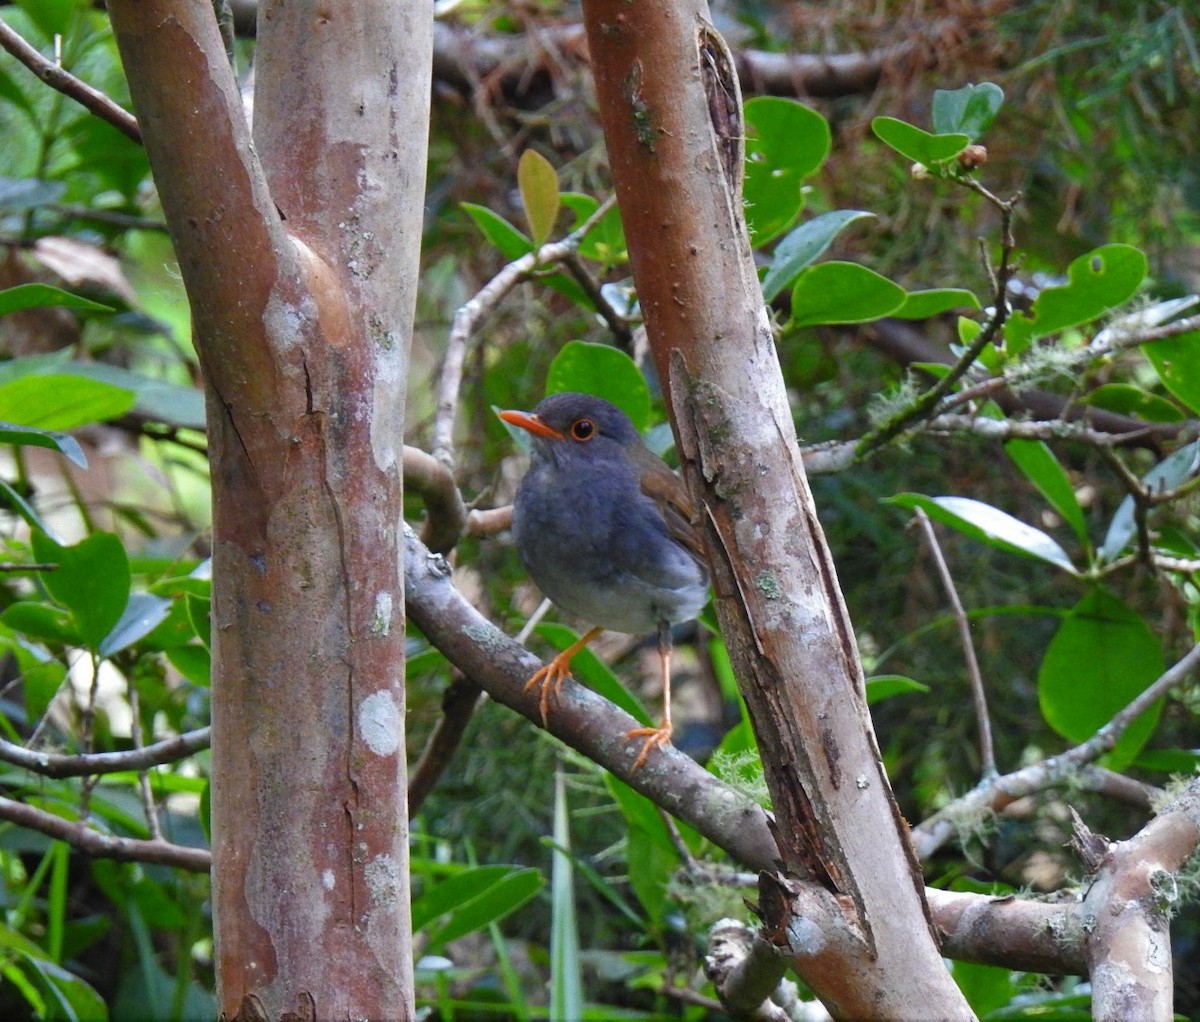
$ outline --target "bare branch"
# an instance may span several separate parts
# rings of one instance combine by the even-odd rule
[[[483,689],[471,680],[460,676],[453,681],[443,694],[442,703],[443,716],[435,726],[409,776],[408,797],[408,812],[410,820],[418,813],[426,798],[445,771],[459,747],[467,727],[481,699]]]
[[[403,452],[404,488],[421,494],[425,503],[426,517],[422,530],[422,540],[435,552],[444,554],[450,551],[467,528],[468,520],[467,508],[450,469],[442,462],[418,448],[406,445]]]
[[[454,462],[453,431],[467,348],[471,337],[494,312],[504,298],[520,284],[532,278],[535,273],[562,262],[577,251],[584,238],[613,206],[616,197],[609,196],[579,228],[561,240],[548,243],[508,264],[455,313],[447,342],[447,349],[438,388],[438,400],[433,429],[432,456],[450,467]]]
[[[209,747],[211,728],[205,727],[149,745],[127,751],[74,755],[43,752],[29,749],[0,738],[0,760],[27,769],[45,777],[56,778],[99,775],[124,771],[139,771],[177,761]]]
[[[930,519],[922,509],[918,508],[916,515],[929,545],[939,575],[950,602],[963,649],[977,720],[983,774],[985,778],[996,774],[996,768],[993,739],[985,689],[970,630],[970,622],[962,604]]]
[[[0,818],[63,841],[80,850],[95,856],[120,861],[132,861],[171,866],[195,872],[208,872],[211,862],[211,855],[207,850],[176,845],[160,840],[142,840],[102,834],[80,822],[71,821],[24,803],[0,796]]]
[[[989,811],[998,811],[1017,799],[1060,784],[1077,774],[1080,768],[1112,749],[1131,723],[1147,709],[1184,681],[1200,661],[1200,644],[1198,644],[1120,711],[1089,740],[1063,753],[1003,776],[985,779],[970,792],[940,810],[912,830],[912,839],[919,857],[926,859],[954,835],[957,821],[977,817]]]
[[[43,56],[9,26],[0,19],[0,45],[48,86],[76,101],[92,113],[116,128],[133,141],[142,144],[141,132],[136,119],[107,96],[68,72]]]

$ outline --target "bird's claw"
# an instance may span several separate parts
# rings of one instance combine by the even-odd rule
[[[644,764],[653,749],[670,744],[673,733],[673,727],[669,721],[665,721],[660,727],[645,727],[634,729],[626,733],[626,738],[634,738],[641,737],[645,739],[643,746],[633,765],[631,772],[637,772]]]
[[[558,698],[564,681],[570,674],[569,658],[565,658],[560,654],[542,667],[526,682],[524,688],[526,692],[535,687],[539,687],[539,711],[543,727],[548,725],[548,713],[551,697]]]

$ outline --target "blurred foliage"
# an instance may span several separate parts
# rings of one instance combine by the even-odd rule
[[[1196,564],[1195,457],[1186,432],[1198,417],[1196,335],[1090,357],[1085,347],[1116,319],[1200,289],[1196,12],[1184,5],[1126,0],[1114,4],[885,2],[857,15],[836,4],[719,3],[713,14],[735,47],[775,52],[874,52],[904,41],[915,44],[855,90],[798,104],[775,96],[750,98],[747,195],[797,428],[805,444],[859,439],[930,383],[897,362],[870,322],[906,314],[939,357],[980,337],[996,299],[979,245],[996,261],[1002,214],[970,181],[1001,197],[1023,192],[1014,220],[1021,262],[1010,296],[1023,312],[979,354],[982,365],[1048,395],[1132,416],[1136,425],[1176,420],[1186,431],[1144,439],[1118,453],[1130,474],[1180,489],[1179,498],[1142,516],[1105,452],[1071,441],[1007,450],[982,436],[912,434],[812,483],[869,674],[893,676],[872,711],[903,813],[916,822],[974,785],[982,767],[955,628],[927,549],[904,525],[915,505],[935,517],[990,691],[999,768],[1012,769],[1086,737],[1122,699],[1097,697],[1119,683],[1138,689],[1195,640],[1200,593],[1193,570],[1152,570],[1150,552]],[[55,751],[116,751],[199,727],[208,720],[208,513],[203,418],[188,312],[142,149],[0,55],[0,444],[0,727],[8,740]],[[545,1011],[548,984],[561,1005],[585,998],[585,1017],[719,1017],[668,992],[673,985],[705,990],[698,966],[705,926],[741,908],[740,893],[681,872],[680,842],[720,875],[723,857],[691,834],[672,835],[646,801],[494,704],[485,704],[413,828],[422,997],[440,1017],[531,1017]],[[575,51],[552,34],[578,21],[576,5],[467,2],[446,14],[451,27],[493,39],[538,38],[516,76],[499,71],[472,92],[446,80],[435,87],[424,255],[409,403],[409,443],[429,446],[437,377],[454,313],[508,262],[581,226],[605,197],[608,181],[590,87]],[[0,825],[0,1014],[5,1018],[210,1018],[213,1011],[208,879],[159,866],[112,863],[9,823]],[[612,334],[596,312],[597,293],[633,327],[637,314],[618,217],[594,224],[578,251],[595,293],[566,271],[545,272],[507,297],[469,348],[457,424],[457,478],[467,499],[490,507],[511,499],[520,460],[493,407],[530,407],[546,389],[616,389],[642,425],[664,421],[661,398],[636,334]],[[944,847],[926,867],[931,883],[1056,889],[1071,880],[1066,802],[1113,837],[1131,834],[1145,816],[1085,791],[1048,792],[999,820],[965,822],[961,847]],[[146,774],[53,780],[4,764],[3,795],[121,836],[205,844],[206,754]],[[756,786],[742,710],[731,690],[723,647],[702,630],[681,637],[678,744],[703,757],[719,745],[729,780]],[[106,15],[77,0],[30,0],[0,8],[9,26],[64,67],[129,106]],[[1195,688],[1165,701],[1109,762],[1154,785],[1195,769]],[[458,584],[493,618],[515,633],[539,602],[506,542],[465,539],[455,552]],[[954,973],[980,1014],[1075,1018],[1087,995],[1078,985],[958,964]],[[409,701],[414,753],[437,721],[450,668],[415,635]],[[654,690],[638,641],[610,638],[589,670],[592,683],[634,703]],[[1179,1011],[1200,1008],[1194,957],[1179,968]],[[1195,916],[1184,913],[1174,928],[1181,949],[1196,944]],[[962,146],[982,140],[986,159],[968,168]],[[543,651],[563,638],[558,625],[540,632]],[[1101,646],[1110,671],[1087,669]]]

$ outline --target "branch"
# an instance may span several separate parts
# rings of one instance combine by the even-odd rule
[[[160,840],[149,841],[102,834],[80,822],[72,821],[18,801],[0,797],[0,818],[65,842],[93,856],[121,861],[134,861],[176,867],[195,872],[206,872],[210,869],[211,855],[207,850],[176,845]]]
[[[977,720],[982,768],[985,777],[995,775],[996,769],[993,739],[985,689],[970,630],[970,623],[960,599],[931,521],[923,510],[918,507],[916,515],[931,551],[938,574],[949,599],[963,649]]]
[[[957,821],[977,818],[988,812],[998,811],[1018,799],[1060,784],[1076,775],[1080,768],[1112,749],[1130,725],[1147,709],[1184,681],[1200,661],[1200,644],[1198,644],[1119,712],[1087,741],[1063,753],[1003,776],[985,779],[971,791],[937,812],[912,830],[913,845],[922,859],[929,857],[955,833]]]
[[[123,771],[139,771],[177,761],[209,747],[211,728],[205,727],[146,746],[125,751],[75,755],[43,752],[29,749],[0,738],[0,760],[29,770],[45,777],[58,778],[99,775]]]
[[[454,465],[453,432],[467,350],[471,337],[493,313],[506,296],[520,284],[532,278],[535,273],[567,260],[575,253],[587,234],[613,206],[616,197],[609,196],[580,227],[559,241],[547,243],[508,264],[455,313],[450,330],[438,388],[438,398],[433,430],[432,457],[448,466]]]
[[[0,45],[48,86],[76,101],[96,116],[111,124],[134,142],[141,144],[143,139],[136,119],[107,96],[44,57],[8,25],[0,19]]]

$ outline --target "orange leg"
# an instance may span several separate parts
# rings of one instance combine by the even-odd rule
[[[536,686],[540,687],[539,709],[543,725],[547,724],[548,712],[551,694],[557,699],[564,680],[570,673],[570,661],[592,641],[603,632],[603,628],[594,627],[537,671],[528,681],[524,687],[525,692]]]
[[[644,764],[653,749],[670,743],[673,732],[673,726],[671,720],[670,669],[672,643],[669,622],[659,622],[658,637],[664,705],[663,723],[658,727],[642,727],[627,732],[626,738],[643,737],[645,741],[631,771],[637,772]]]

